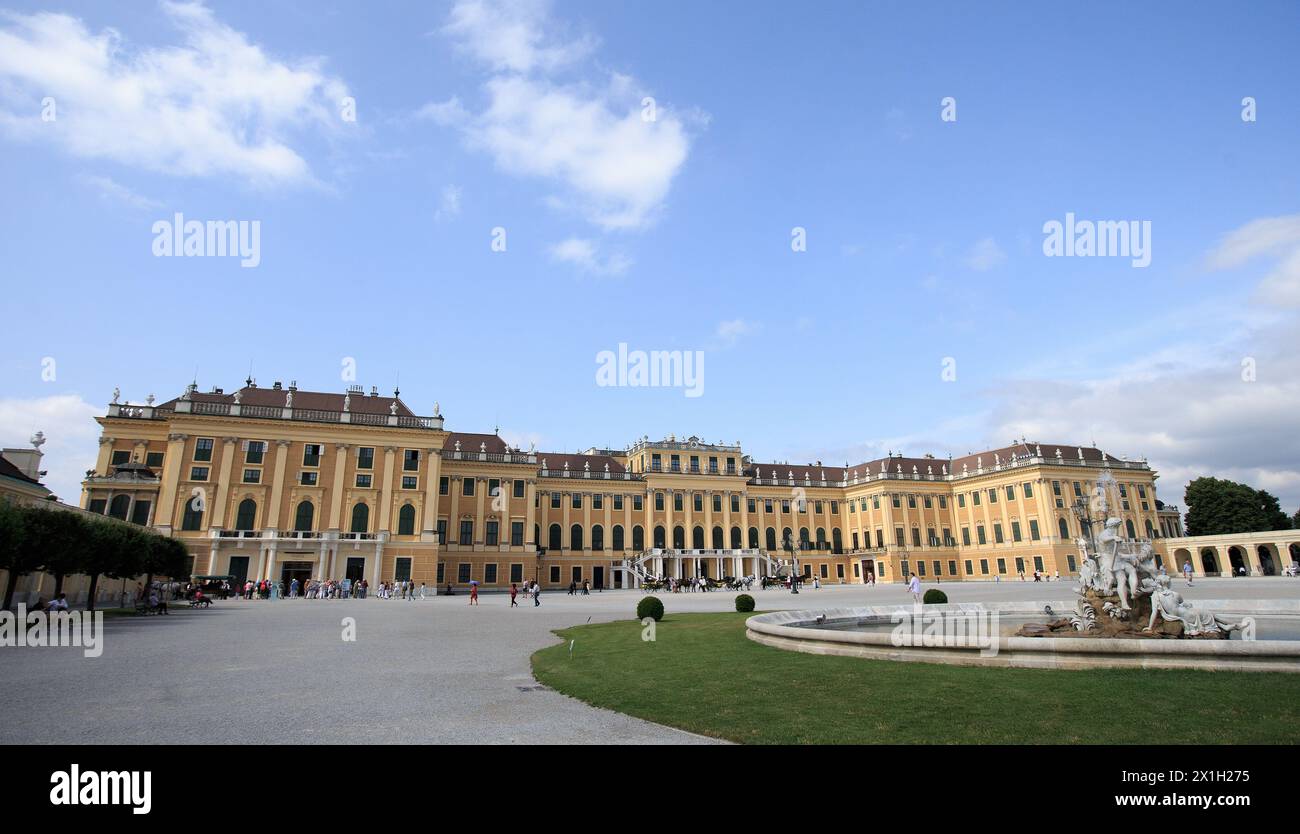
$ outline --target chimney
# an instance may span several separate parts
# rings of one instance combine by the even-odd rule
[[[372,386],[369,396],[374,397],[378,396],[377,386]]]
[[[281,382],[277,380],[273,384],[273,390],[282,390],[282,386]]]

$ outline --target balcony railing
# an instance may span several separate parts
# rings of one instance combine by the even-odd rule
[[[285,420],[320,423],[334,423],[418,429],[442,430],[444,422],[442,416],[422,416],[366,413],[350,411],[339,411],[190,400],[181,400],[172,408],[113,403],[108,406],[108,417],[136,419],[165,420],[178,413],[202,415]]]

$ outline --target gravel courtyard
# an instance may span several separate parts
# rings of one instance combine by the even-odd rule
[[[543,593],[541,607],[521,598],[519,609],[510,609],[506,594],[483,594],[479,607],[470,607],[465,594],[417,601],[339,600],[224,601],[205,611],[182,610],[169,617],[117,617],[105,619],[104,650],[99,658],[85,658],[79,648],[0,648],[0,743],[56,743],[440,743],[708,743],[705,739],[586,705],[537,686],[528,667],[531,653],[557,640],[550,630],[592,621],[631,620],[640,592],[609,591],[571,597],[562,592]],[[797,597],[784,591],[753,592],[759,610],[901,603],[911,599],[902,585],[809,587]],[[1280,578],[1198,580],[1190,590],[1177,580],[1177,589],[1190,599],[1300,598],[1300,581]],[[1071,583],[951,583],[940,585],[952,601],[1069,600]],[[669,612],[733,610],[734,592],[661,595]],[[342,640],[344,617],[355,619],[355,643]]]

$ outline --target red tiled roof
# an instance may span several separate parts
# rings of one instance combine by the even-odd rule
[[[562,471],[567,462],[571,473],[583,473],[585,464],[590,464],[590,471],[594,473],[603,473],[605,465],[608,464],[611,475],[622,475],[625,471],[625,466],[614,457],[603,455],[590,455],[547,452],[537,452],[538,468],[545,461],[549,472]]]
[[[504,453],[509,445],[496,434],[490,434],[459,432],[452,432],[447,437],[444,444],[443,451],[454,451],[459,440],[461,452],[479,452],[481,444],[485,444],[486,453],[499,454]]]
[[[363,393],[351,392],[348,411],[356,413],[389,415],[392,402],[397,402],[397,416],[417,416],[400,399],[386,396],[370,396]],[[300,409],[334,412],[342,412],[346,393],[333,393],[296,390],[293,394],[293,408]],[[289,388],[243,387],[239,390],[242,405],[284,407]],[[195,391],[191,396],[192,401],[234,404],[234,392],[218,394]],[[162,407],[174,409],[179,397],[163,403]]]

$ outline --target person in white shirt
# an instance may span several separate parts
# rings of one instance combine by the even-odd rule
[[[917,605],[921,605],[921,584],[917,574],[912,574],[909,581],[908,586],[909,590],[912,594]]]

